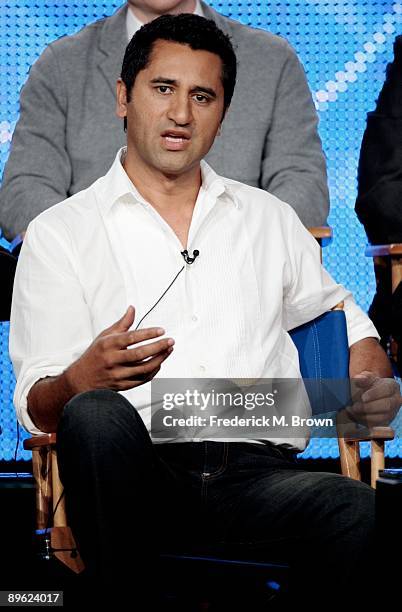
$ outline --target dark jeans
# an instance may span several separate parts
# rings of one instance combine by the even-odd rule
[[[229,554],[268,561],[280,560],[289,562],[294,570],[297,597],[323,591],[331,599],[366,588],[361,581],[373,546],[374,492],[369,486],[335,474],[304,471],[289,452],[269,444],[212,442],[153,444],[140,416],[126,399],[113,391],[98,390],[76,396],[66,405],[57,434],[58,459],[61,479],[65,487],[68,517],[90,575],[107,590],[130,588],[134,592],[155,587],[158,578],[153,574],[156,556],[162,549],[193,550],[224,550],[226,558]]]

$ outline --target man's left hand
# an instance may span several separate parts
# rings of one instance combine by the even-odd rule
[[[393,378],[382,378],[369,371],[364,371],[353,377],[352,386],[358,393],[358,398],[347,410],[348,414],[356,421],[364,425],[369,428],[379,426],[388,426],[397,414],[402,403],[402,398],[399,385]]]

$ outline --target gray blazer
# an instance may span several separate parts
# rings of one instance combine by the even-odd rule
[[[0,193],[0,225],[9,240],[26,228],[29,222],[43,210],[88,186],[108,170],[118,150],[125,142],[122,121],[115,116],[115,83],[119,75],[126,44],[126,4],[113,15],[89,25],[73,36],[66,36],[49,45],[32,67],[20,98],[20,118],[16,127]],[[251,28],[224,17],[203,3],[202,7],[206,17],[211,18],[231,37],[238,59],[238,79],[232,104],[223,124],[222,134],[216,141],[206,159],[219,174],[265,189],[292,205],[306,227],[325,223],[329,207],[325,163],[317,128],[317,117],[303,70],[293,50],[284,39],[261,30]]]

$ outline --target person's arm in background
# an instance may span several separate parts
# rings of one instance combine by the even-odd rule
[[[0,196],[0,225],[7,239],[11,240],[18,234],[25,231],[30,221],[44,210],[67,197],[71,181],[71,163],[66,148],[66,117],[67,101],[63,83],[63,75],[58,65],[56,54],[50,45],[31,68],[28,79],[22,90],[20,100],[20,117],[13,136],[10,155],[5,169]]]
[[[326,163],[317,129],[318,119],[303,68],[291,47],[287,46],[287,57],[283,66],[275,97],[275,106],[269,131],[267,135],[261,173],[261,187],[272,193],[285,202],[290,204],[306,227],[318,226],[326,223],[329,210],[329,197],[327,184]]]
[[[385,81],[379,94],[375,111],[367,113],[367,123],[361,146],[358,170],[358,192],[355,206],[355,210],[360,221],[364,225],[369,241],[374,244],[402,242],[402,216],[400,203],[402,196],[402,148],[401,144],[402,120],[402,36],[397,36],[394,43],[394,61],[387,65]]]

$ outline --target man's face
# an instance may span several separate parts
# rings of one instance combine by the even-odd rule
[[[140,20],[144,21],[149,21],[163,14],[167,14],[192,13],[195,8],[195,0],[128,0],[128,3],[132,8]]]
[[[167,176],[181,175],[196,167],[211,147],[221,122],[224,104],[224,90],[221,78],[222,70],[222,62],[219,56],[211,52],[200,50],[192,50],[189,46],[158,39],[154,44],[148,66],[139,72],[132,89],[130,102],[127,102],[127,93],[124,85],[119,79],[117,93],[117,115],[122,118],[127,116],[127,137],[128,157],[138,165],[161,172]]]

